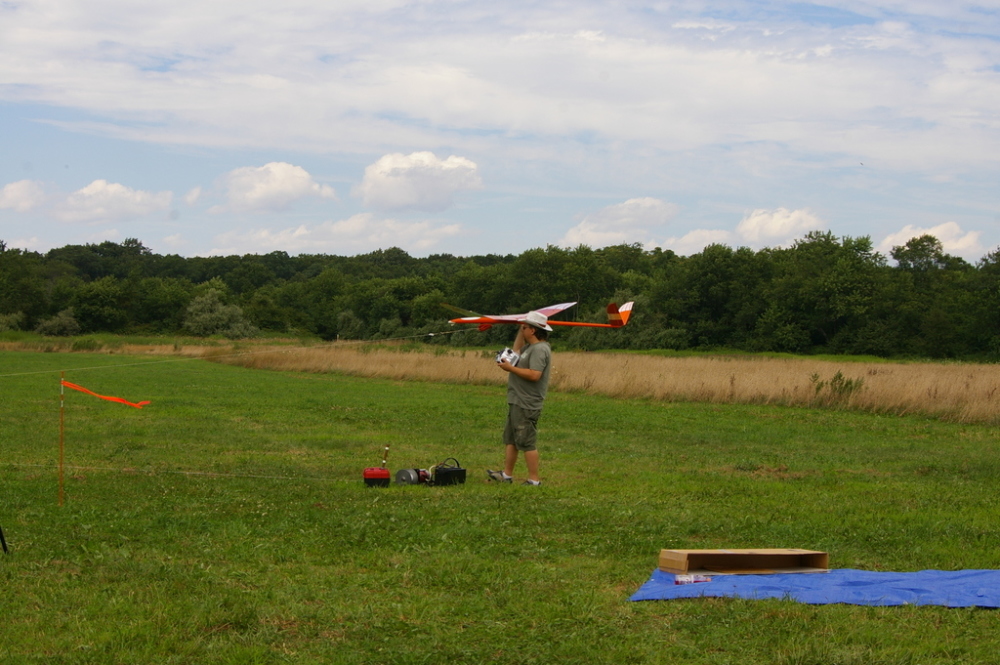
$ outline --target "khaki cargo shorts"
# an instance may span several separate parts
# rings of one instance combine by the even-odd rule
[[[514,404],[510,404],[503,436],[504,445],[514,445],[520,452],[532,451],[536,450],[537,428],[537,423],[541,414],[541,410],[528,410]]]

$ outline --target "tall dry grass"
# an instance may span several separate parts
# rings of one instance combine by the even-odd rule
[[[838,362],[825,360],[736,357],[666,357],[625,354],[564,352],[555,354],[551,389],[599,394],[618,398],[805,406],[829,406],[890,414],[925,414],[956,422],[1000,424],[1000,366],[975,364]],[[262,350],[228,355],[222,350],[206,351],[205,357],[253,368],[308,372],[341,372],[359,376],[492,385],[504,385],[507,377],[493,362],[493,351],[420,351],[356,345],[330,345],[321,347]]]

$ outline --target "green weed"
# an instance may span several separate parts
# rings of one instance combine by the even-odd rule
[[[813,385],[817,399],[823,403],[835,403],[842,402],[855,393],[864,389],[864,379],[860,377],[853,379],[846,378],[839,369],[829,380],[821,380],[818,373],[810,374],[810,381]]]

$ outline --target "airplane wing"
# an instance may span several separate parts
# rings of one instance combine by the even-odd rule
[[[496,324],[513,324],[520,323],[527,317],[527,313],[499,315],[482,315],[442,303],[443,306],[453,311],[463,312],[471,315],[449,320],[453,324],[478,324],[479,330],[484,331]],[[568,302],[541,308],[537,310],[549,317],[573,306],[576,302]],[[558,322],[550,321],[552,325]]]
[[[482,316],[476,312],[462,308],[458,307],[445,303],[439,303],[441,307],[447,309],[456,313],[461,314],[467,317],[477,317]]]
[[[441,303],[447,308],[460,313],[467,313],[471,315],[449,320],[454,324],[477,324],[479,330],[484,331],[496,324],[513,324],[522,322],[526,317],[528,313],[500,315],[482,315]],[[548,320],[549,325],[585,327],[607,327],[616,328],[624,326],[627,322],[630,315],[633,303],[629,302],[619,307],[613,303],[607,307],[609,323],[595,323]],[[550,317],[571,307],[577,303],[567,302],[540,308],[536,310]]]

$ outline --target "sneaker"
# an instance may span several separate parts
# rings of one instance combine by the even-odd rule
[[[487,475],[489,480],[498,482],[509,483],[513,482],[511,477],[505,477],[501,471],[487,470]]]
[[[522,485],[533,486],[539,486],[541,485],[541,481],[535,482],[530,481],[532,480],[525,480],[522,484]]]

